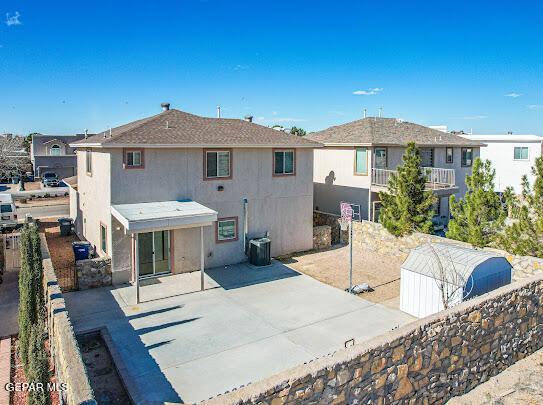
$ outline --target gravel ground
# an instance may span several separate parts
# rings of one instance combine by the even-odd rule
[[[397,309],[399,305],[400,283],[400,268],[402,260],[394,257],[382,256],[364,249],[355,247],[353,253],[353,284],[368,283],[375,291],[364,293],[359,296],[370,301],[383,304]],[[279,259],[284,263],[295,270],[308,275],[320,281],[341,289],[347,288],[349,284],[349,246],[337,245],[328,250],[317,252],[308,252],[291,255]]]
[[[543,348],[539,351],[519,361],[498,375],[493,377],[486,382],[480,385],[465,395],[453,398],[447,403],[450,405],[473,405],[486,404],[491,405],[543,404]]]
[[[69,197],[62,196],[60,197],[37,198],[25,200],[27,202],[22,202],[21,200],[17,200],[16,203],[17,208],[23,208],[38,207],[54,205],[69,205]]]

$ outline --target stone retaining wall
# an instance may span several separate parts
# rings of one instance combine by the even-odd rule
[[[67,405],[96,405],[93,393],[75,336],[71,322],[65,306],[65,302],[56,277],[50,256],[45,236],[40,234],[44,272],[45,301],[47,310],[47,322],[51,354],[54,363],[57,382],[67,384],[67,390],[58,392]]]
[[[313,229],[313,249],[320,250],[329,248],[331,245],[331,227],[328,225],[322,225],[320,226],[315,226]]]
[[[112,279],[111,258],[107,257],[96,258],[76,261],[75,268],[76,266],[77,281],[79,290],[85,290],[87,289],[108,286],[112,285]]]
[[[414,233],[410,235],[398,238],[390,234],[381,224],[367,221],[353,222],[353,234],[354,246],[359,246],[382,255],[388,256],[392,255],[406,259],[412,249],[424,243],[430,242],[435,243],[445,243],[471,247],[470,244],[433,235],[418,233]],[[505,251],[496,249],[484,248],[483,250],[491,251],[506,257],[513,267],[513,280],[516,281],[530,276],[538,272],[543,271],[543,259],[534,257],[513,255]]]
[[[442,404],[450,398],[467,392],[543,346],[543,274],[539,274],[528,279],[503,287],[483,296],[464,302],[448,310],[412,323],[369,341],[359,344],[278,374],[260,382],[248,385],[238,390],[203,402],[207,405],[226,404],[259,404],[263,405],[292,404],[381,404],[385,403]]]
[[[334,245],[343,242],[348,243],[348,231],[341,231],[340,226],[338,220],[340,216],[319,211],[314,211],[313,216],[313,227],[327,225],[331,227],[331,244]]]

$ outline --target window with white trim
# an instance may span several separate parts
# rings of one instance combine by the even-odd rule
[[[514,160],[528,160],[529,156],[529,151],[528,147],[514,147]]]
[[[446,163],[448,164],[452,164],[454,161],[453,148],[451,147],[446,147]]]
[[[52,145],[50,149],[50,155],[53,156],[60,156],[61,154],[61,147],[59,145],[55,144],[56,145]]]
[[[230,177],[231,173],[231,153],[227,150],[222,151],[206,151],[206,155],[205,157],[206,161],[205,174],[206,178],[226,178]]]
[[[143,151],[141,150],[129,150],[125,151],[125,166],[128,168],[138,168],[143,167]]]
[[[294,174],[295,170],[295,155],[294,150],[280,150],[274,151],[274,175],[290,175]]]

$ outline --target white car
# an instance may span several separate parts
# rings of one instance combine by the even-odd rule
[[[12,195],[7,193],[2,193],[0,196],[0,228],[14,228],[17,224],[17,218],[16,207],[13,201]]]

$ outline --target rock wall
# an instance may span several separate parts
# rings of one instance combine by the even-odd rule
[[[400,257],[405,260],[412,249],[424,243],[447,243],[470,247],[470,244],[433,235],[418,233],[414,233],[407,236],[398,238],[390,234],[381,224],[367,221],[353,222],[353,234],[354,246],[358,246],[383,255],[390,255]],[[483,250],[491,251],[506,257],[513,267],[513,281],[524,279],[543,270],[543,259],[534,257],[513,255],[505,251],[497,249],[485,248]]]
[[[111,258],[107,257],[96,258],[76,261],[75,265],[79,290],[86,290],[86,289],[102,287],[112,285],[112,281]]]
[[[207,405],[226,404],[259,404],[263,405],[292,404],[397,404],[401,403],[418,404],[443,404],[450,398],[467,392],[543,346],[543,273],[501,288],[481,297],[474,298],[446,311],[412,323],[369,341],[359,344],[278,374],[260,382],[248,385],[230,393],[202,402]]]
[[[56,277],[45,238],[41,233],[42,260],[43,258],[45,300],[47,311],[47,323],[51,353],[53,360],[58,383],[67,383],[67,391],[59,391],[61,402],[70,405],[96,405],[92,390],[75,336],[73,328],[65,306],[65,302]]]
[[[320,226],[315,226],[313,229],[313,249],[320,250],[329,248],[331,245],[331,227],[328,225],[322,225]]]
[[[322,212],[318,211],[314,211],[313,216],[313,227],[326,225],[330,226],[331,230],[331,244],[334,245],[343,242],[348,243],[348,231],[341,231],[341,229],[338,220],[340,216],[332,214]]]

